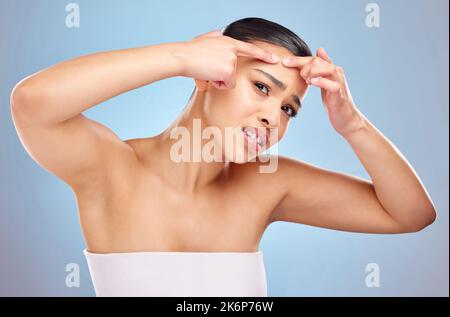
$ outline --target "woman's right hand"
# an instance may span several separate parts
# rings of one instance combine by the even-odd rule
[[[235,87],[235,77],[237,60],[237,56],[244,56],[256,58],[271,64],[279,62],[279,57],[253,44],[234,39],[228,36],[224,36],[218,29],[214,31],[198,36],[187,42],[182,43],[183,76],[193,78],[197,81],[210,81],[217,89],[231,89]]]

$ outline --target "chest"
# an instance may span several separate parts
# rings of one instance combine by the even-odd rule
[[[256,251],[267,224],[268,216],[276,201],[276,197],[272,197],[269,190],[262,194],[263,187],[258,190],[255,186],[250,187],[243,181],[232,181],[207,187],[195,194],[176,191],[154,177],[140,177],[131,183],[123,183],[105,197],[105,203],[92,205],[81,203],[82,222],[86,241],[91,251],[105,252],[135,251],[172,251],[211,252],[218,251],[243,252]]]
[[[120,217],[121,226],[126,234],[133,237],[137,240],[145,240],[147,245],[160,246],[166,249],[183,250],[234,250],[241,249],[246,250],[253,248],[258,243],[265,228],[266,212],[263,204],[235,186],[224,184],[205,188],[197,194],[181,193],[173,190],[156,181],[143,181],[136,186],[130,200],[128,211]]]

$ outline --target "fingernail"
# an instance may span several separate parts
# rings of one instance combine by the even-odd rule
[[[271,54],[271,58],[274,62],[278,62],[280,60],[278,56],[273,53]]]
[[[287,65],[291,63],[292,59],[293,58],[287,57],[285,58],[284,58],[282,62],[283,62],[283,64]]]
[[[311,84],[315,84],[319,82],[319,78],[318,77],[314,77],[316,78],[313,78],[310,80]]]

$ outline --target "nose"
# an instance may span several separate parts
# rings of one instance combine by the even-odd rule
[[[279,116],[279,112],[278,114],[273,111],[274,110],[271,111],[267,110],[267,111],[259,113],[258,116],[258,121],[262,123],[266,128],[275,128],[279,126],[280,117]]]

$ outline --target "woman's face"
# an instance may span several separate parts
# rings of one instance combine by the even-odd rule
[[[284,67],[281,61],[285,56],[294,56],[290,51],[283,47],[257,41],[252,43],[280,57],[280,62],[273,64],[266,63],[257,59],[242,56],[238,56],[236,72],[236,85],[234,89],[216,89],[213,85],[209,85],[204,104],[204,111],[208,126],[218,127],[221,131],[222,137],[226,135],[225,127],[233,129],[234,140],[230,143],[223,138],[222,143],[217,145],[222,147],[222,152],[225,159],[237,163],[244,163],[255,157],[262,151],[277,143],[283,137],[294,114],[300,112],[300,107],[297,102],[303,100],[308,86],[301,76],[298,69]],[[262,147],[258,146],[256,141],[252,141],[252,132],[258,135],[263,143]],[[253,127],[258,130],[248,129]]]

